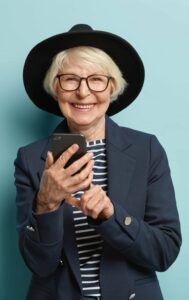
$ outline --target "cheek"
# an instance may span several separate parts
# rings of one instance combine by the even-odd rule
[[[110,88],[104,96],[103,101],[106,106],[110,106],[109,105],[111,101],[111,93]]]
[[[68,110],[68,102],[66,98],[66,96],[65,98],[62,94],[60,95],[61,94],[57,95],[57,97],[56,101],[58,102],[58,106],[60,107],[60,111],[61,110],[63,114],[67,114],[66,113]]]
[[[65,94],[67,93],[61,92],[62,93],[58,92],[57,95],[57,100],[59,104],[59,105],[63,105],[69,102],[70,96],[70,95]]]

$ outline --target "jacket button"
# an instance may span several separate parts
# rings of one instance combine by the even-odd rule
[[[60,260],[60,265],[63,266],[64,262],[63,264],[63,260]]]
[[[130,225],[132,221],[131,218],[132,217],[126,217],[124,221],[124,223],[126,226]],[[132,299],[132,298],[131,297],[131,299]]]
[[[34,232],[36,230],[31,226],[27,225],[26,228],[30,231]]]
[[[129,300],[134,299],[136,295],[137,294],[133,293],[129,296]]]

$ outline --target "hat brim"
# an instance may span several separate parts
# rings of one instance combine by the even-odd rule
[[[111,102],[107,114],[110,116],[115,114],[124,109],[134,101],[140,92],[142,88],[144,80],[144,67],[141,58],[133,47],[125,40],[118,36],[108,32],[92,30],[93,31],[69,32],[56,35],[45,40],[36,45],[30,52],[26,59],[23,74],[24,85],[28,95],[35,105],[46,111],[62,117],[62,113],[60,110],[57,102],[43,89],[43,81],[47,71],[51,65],[53,57],[58,53],[69,48],[80,46],[89,46],[99,48],[106,52],[114,61],[120,69],[124,77],[129,84],[125,91],[115,101]]]

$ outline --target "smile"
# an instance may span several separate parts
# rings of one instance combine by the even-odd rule
[[[79,104],[74,103],[72,104],[75,108],[79,109],[84,110],[89,110],[93,108],[95,104]]]

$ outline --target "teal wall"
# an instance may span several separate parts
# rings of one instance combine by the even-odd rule
[[[188,170],[189,143],[188,139],[189,125],[188,119],[189,113],[189,16],[189,2],[185,0],[161,0],[157,1],[147,0],[119,0],[115,1],[101,0],[92,1],[86,0],[74,0],[70,1],[58,0],[29,0],[5,1],[1,0],[0,17],[0,47],[1,51],[0,60],[0,118],[1,122],[0,131],[1,142],[0,151],[0,272],[0,300],[24,300],[27,286],[30,278],[30,274],[19,255],[17,244],[15,198],[15,190],[13,182],[13,163],[18,147],[24,145],[49,134],[54,127],[58,123],[59,119],[37,109],[30,103],[24,89],[22,81],[22,69],[25,58],[29,50],[38,42],[47,37],[68,30],[74,23],[88,23],[97,29],[111,31],[125,37],[136,47],[144,61],[146,72],[146,79],[144,87],[137,101],[126,110],[112,118],[123,125],[156,134],[166,150],[168,155],[173,177],[182,226],[183,238],[183,246],[179,257],[175,263],[167,272],[158,274],[162,288],[165,300],[187,299],[189,292],[188,276],[189,258],[189,220],[188,213],[189,209]]]

